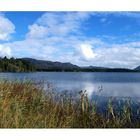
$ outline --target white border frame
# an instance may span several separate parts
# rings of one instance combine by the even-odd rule
[[[0,11],[139,11],[140,9],[140,0],[0,0]]]
[[[0,11],[140,11],[140,0],[0,0]],[[63,140],[73,140],[71,139],[82,140],[90,139],[97,140],[118,140],[123,139],[130,140],[134,139],[135,140],[139,138],[140,133],[139,129],[103,129],[51,129],[1,129],[0,132],[0,139],[7,140],[36,140],[40,139],[41,140],[45,139],[58,140],[58,139]]]

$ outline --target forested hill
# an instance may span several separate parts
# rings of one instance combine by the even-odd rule
[[[68,71],[85,72],[140,72],[140,70],[134,69],[135,70],[130,69],[120,68],[110,68],[100,67],[92,66],[84,67],[80,67],[76,65],[74,65],[70,63],[55,62],[42,60],[38,60],[30,58],[16,58],[18,59],[13,58],[13,57],[9,59],[6,57],[2,58],[0,58],[0,72],[25,72],[42,71]]]
[[[36,70],[34,66],[30,65],[27,61],[21,59],[17,59],[13,58],[13,57],[9,59],[6,57],[2,58],[0,58],[0,72],[26,72],[35,71]]]
[[[54,62],[50,61],[42,60],[38,60],[30,58],[22,58],[22,60],[24,60],[36,68],[36,71],[68,71],[83,72],[136,72],[136,70],[129,69],[123,68],[114,68],[98,67],[94,66],[82,67],[75,65],[71,63]]]
[[[79,71],[80,67],[77,66],[70,63],[53,62],[51,61],[38,60],[30,58],[20,58],[16,59],[12,57],[12,58],[9,59],[6,57],[2,58],[0,58],[0,72],[24,72],[41,71]]]
[[[65,63],[59,62],[55,62],[43,60],[38,60],[30,58],[23,58],[21,59],[27,62],[31,65],[35,67],[37,71],[79,71],[80,69],[80,67],[76,65],[69,63],[70,62]]]

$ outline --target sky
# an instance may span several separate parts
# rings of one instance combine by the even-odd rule
[[[8,56],[8,58],[13,57],[17,58],[28,57],[37,59],[55,61],[66,62],[70,62],[77,65],[82,66],[97,66],[108,67],[115,68],[113,67],[126,68],[134,68],[140,65],[140,12],[0,12],[0,57]]]

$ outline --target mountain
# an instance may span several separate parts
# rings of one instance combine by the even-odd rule
[[[30,58],[20,58],[23,60],[27,62],[31,65],[35,67],[37,70],[42,71],[75,71],[73,70],[77,71],[81,68],[80,67],[76,65],[70,64],[72,63],[67,63],[55,62],[42,60],[38,60]]]
[[[86,67],[82,68],[82,71],[86,71],[89,72],[87,71],[91,72],[89,71],[94,72],[136,72],[136,70],[129,69],[123,68],[111,68],[103,67],[89,66],[90,67]]]
[[[37,71],[74,71],[89,72],[135,72],[136,70],[127,69],[125,68],[112,68],[92,66],[82,67],[69,63],[55,62],[42,60],[38,60],[30,58],[20,58],[25,61],[30,65],[36,68]]]
[[[139,71],[140,71],[140,66],[139,66],[134,69],[134,70]]]

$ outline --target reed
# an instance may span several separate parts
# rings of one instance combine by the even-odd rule
[[[86,91],[81,91],[78,99],[71,95],[68,95],[55,93],[50,85],[48,85],[48,89],[44,91],[42,84],[36,84],[31,81],[25,81],[21,82],[15,81],[14,82],[8,81],[1,81],[0,84],[0,128],[130,128],[140,128],[140,104],[135,114],[131,107],[131,104],[129,100],[125,101],[121,110],[121,106],[114,107],[113,101],[109,100],[105,111],[102,112],[98,111],[98,102],[91,102],[88,98]]]

